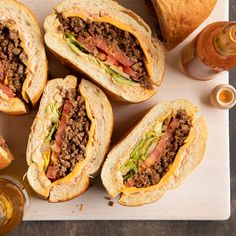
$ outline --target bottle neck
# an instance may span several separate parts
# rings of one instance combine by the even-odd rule
[[[216,34],[213,40],[214,45],[217,52],[222,55],[225,56],[231,56],[236,55],[236,22],[232,23],[230,23],[226,24],[226,26]]]

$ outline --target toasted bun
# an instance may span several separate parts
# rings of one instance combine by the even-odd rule
[[[1,135],[0,136],[0,169],[2,169],[8,166],[14,159],[14,158],[5,142],[5,141]]]
[[[111,106],[106,96],[102,91],[102,90],[92,83],[83,79],[79,85],[79,90],[81,94],[85,99],[86,109],[88,116],[91,121],[90,137],[86,149],[86,158],[82,161],[76,164],[75,168],[69,175],[54,182],[53,183],[47,178],[43,169],[44,165],[44,160],[41,151],[41,147],[48,134],[51,123],[51,120],[45,117],[45,110],[48,104],[52,102],[62,105],[63,100],[60,94],[60,90],[68,90],[77,86],[77,78],[73,76],[68,76],[64,79],[56,79],[49,81],[45,88],[40,105],[39,110],[31,129],[31,133],[29,137],[27,149],[27,162],[29,166],[27,174],[28,180],[32,188],[42,197],[49,200],[51,202],[57,202],[70,200],[85,191],[88,187],[91,177],[97,174],[109,147],[111,135],[113,127],[113,114]]]
[[[186,0],[152,0],[153,6],[154,6],[164,40],[165,46],[170,50],[177,46],[179,44],[193,32],[211,13],[217,1],[218,0],[196,0],[192,1]]]
[[[54,6],[57,13],[62,13],[64,17],[68,17],[77,16],[87,20],[98,22],[106,22],[111,24],[134,35],[139,41],[145,55],[146,65],[148,71],[151,79],[155,85],[160,86],[164,75],[166,61],[165,52],[163,47],[158,40],[152,39],[150,28],[141,18],[131,11],[124,8],[114,1],[108,0],[97,0],[96,3],[92,0],[66,0]],[[80,56],[72,51],[65,41],[62,33],[58,32],[58,27],[60,24],[55,12],[47,17],[44,24],[45,32],[45,42],[54,55],[63,63],[81,72],[90,78],[96,83],[103,87],[107,93],[117,100],[135,103],[145,101],[156,93],[156,89],[146,89],[137,84],[129,86],[127,85],[118,85],[113,82],[110,75],[104,71],[102,67],[89,59],[89,56],[83,53]]]
[[[127,137],[115,146],[109,153],[102,170],[101,176],[103,184],[111,197],[115,197],[121,193],[121,198],[119,199],[119,203],[127,206],[137,206],[153,202],[159,199],[166,191],[175,187],[180,184],[183,179],[193,170],[202,159],[205,147],[207,132],[206,122],[204,117],[197,119],[193,118],[193,124],[188,137],[185,141],[185,144],[180,148],[170,169],[162,178],[158,184],[146,188],[126,187],[123,183],[123,178],[119,169],[122,163],[128,159],[134,147],[140,138],[156,121],[164,119],[181,108],[184,108],[187,112],[188,116],[193,117],[198,109],[191,104],[191,103],[185,100],[177,100],[173,101],[165,101],[160,103],[153,107],[135,128],[129,133]]]
[[[11,27],[17,30],[20,38],[22,42],[22,46],[24,50],[28,57],[27,64],[27,75],[23,85],[22,91],[22,95],[24,99],[24,102],[23,101],[18,98],[12,98],[10,99],[0,92],[0,111],[13,115],[25,114],[29,111],[24,103],[25,102],[34,105],[36,104],[40,97],[47,80],[47,63],[45,51],[42,38],[38,24],[35,18],[29,9],[19,2],[14,0],[1,0],[0,9],[1,20],[5,21],[12,20]]]

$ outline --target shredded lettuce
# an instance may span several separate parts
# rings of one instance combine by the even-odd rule
[[[65,33],[65,35],[67,43],[70,47],[75,53],[78,53],[78,50],[84,53],[89,54],[89,51],[87,50],[86,49],[83,45],[78,42],[74,36],[68,33]]]
[[[140,163],[141,163],[147,159],[149,155],[150,150],[149,152],[150,147],[155,147],[162,134],[162,129],[163,123],[161,122],[157,122],[151,131],[148,132],[143,139],[141,139],[132,152],[128,160],[121,166],[120,170],[123,176],[124,180],[125,180],[133,176],[138,170]]]
[[[54,137],[59,126],[60,119],[60,115],[61,115],[59,111],[58,105],[54,103],[50,103],[46,108],[46,111],[45,111],[48,117],[52,122],[52,124],[53,124],[49,133],[47,137],[45,138],[44,143],[46,144],[50,144],[53,138]],[[51,152],[51,150],[50,150],[43,153],[44,163],[44,171],[46,170],[50,162]]]
[[[46,114],[50,117],[50,121],[51,119],[53,123],[57,123],[58,122],[60,118],[60,114],[59,110],[58,105],[54,103],[50,103],[47,107],[46,110]]]
[[[58,123],[57,123],[53,125],[51,130],[48,136],[46,137],[45,142],[46,143],[51,143],[49,142],[53,139],[52,138],[56,132],[56,131],[58,127]]]
[[[124,76],[123,76],[116,71],[111,68],[110,65],[106,64],[97,58],[92,55],[82,44],[78,42],[74,36],[68,33],[65,34],[67,44],[71,49],[71,50],[77,54],[79,54],[82,52],[88,54],[89,58],[89,60],[99,64],[112,78],[113,82],[118,84],[121,85],[129,85],[134,84],[137,82],[133,82],[131,79]]]

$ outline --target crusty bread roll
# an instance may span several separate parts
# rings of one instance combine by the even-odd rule
[[[186,0],[151,0],[155,9],[161,31],[166,48],[170,50],[174,48],[179,44],[193,32],[210,14],[215,6],[217,0],[196,0],[192,1]]]
[[[165,71],[166,60],[164,48],[158,40],[152,38],[149,26],[137,15],[131,11],[119,5],[118,3],[111,0],[99,0],[95,1],[91,0],[65,0],[55,6],[55,12],[47,17],[44,24],[45,32],[45,40],[46,44],[56,57],[63,63],[70,66],[86,75],[99,85],[110,95],[115,99],[118,100],[134,103],[145,101],[156,93],[156,88],[154,87],[148,89],[143,87],[138,83],[132,83],[131,85],[114,83],[112,75],[105,71],[99,64],[91,60],[90,56],[82,52],[80,54],[73,52],[66,42],[64,33],[59,30],[60,23],[57,14],[62,14],[64,18],[73,17],[79,17],[86,21],[95,22],[106,22],[124,31],[127,31],[133,35],[139,42],[144,54],[144,59],[145,65],[149,78],[153,84],[160,87]]]
[[[30,109],[27,103],[33,106],[35,106],[41,95],[47,80],[47,63],[45,51],[41,34],[38,24],[35,18],[29,9],[19,2],[14,0],[1,0],[0,7],[0,22],[4,24],[7,28],[18,32],[19,37],[21,42],[20,45],[24,50],[26,54],[26,77],[23,83],[20,99],[16,96],[12,97],[7,96],[0,88],[0,111],[13,115],[18,115],[27,113]],[[0,75],[1,78],[1,72]]]
[[[2,169],[8,166],[14,159],[14,158],[7,145],[5,142],[5,141],[1,135],[0,136],[0,169]]]
[[[120,204],[128,206],[137,206],[154,202],[160,198],[168,190],[177,187],[182,181],[198,164],[202,159],[205,148],[207,134],[207,130],[205,118],[201,117],[197,119],[194,117],[197,109],[193,104],[185,100],[177,100],[173,101],[165,101],[161,102],[152,108],[134,129],[110,151],[102,169],[101,177],[104,186],[111,197],[113,198],[120,194],[121,194],[119,201]],[[129,159],[132,152],[139,141],[153,126],[155,122],[163,121],[172,114],[175,114],[180,109],[184,109],[187,113],[187,115],[193,119],[191,128],[187,137],[183,144],[178,151],[172,164],[168,167],[168,171],[163,175],[158,183],[147,187],[128,187],[124,183],[120,167]]]
[[[91,178],[97,174],[107,152],[109,147],[113,126],[113,115],[112,108],[106,96],[101,89],[92,83],[83,79],[78,86],[78,91],[85,100],[86,109],[87,115],[91,122],[88,141],[86,145],[85,157],[86,158],[77,162],[73,170],[64,177],[51,182],[46,174],[45,165],[45,161],[42,148],[46,138],[50,132],[50,128],[52,125],[53,118],[47,116],[48,105],[52,103],[59,107],[63,106],[64,98],[60,95],[77,87],[77,78],[73,76],[68,76],[64,79],[56,79],[49,81],[45,88],[40,104],[39,110],[31,129],[31,133],[29,137],[27,149],[27,161],[29,168],[27,174],[28,181],[32,188],[42,197],[49,200],[51,202],[59,202],[69,200],[79,195],[87,189]]]

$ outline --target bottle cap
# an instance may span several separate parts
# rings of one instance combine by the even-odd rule
[[[233,86],[226,84],[219,84],[221,85],[217,85],[212,91],[210,97],[211,102],[213,106],[219,109],[229,109],[233,107],[236,103],[236,90]]]

